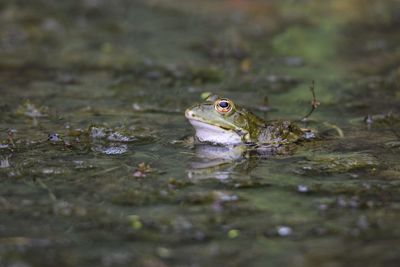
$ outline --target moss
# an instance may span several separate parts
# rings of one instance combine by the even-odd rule
[[[322,154],[308,157],[306,161],[301,161],[297,164],[301,165],[300,167],[296,168],[296,172],[304,174],[342,173],[357,170],[363,169],[374,170],[379,164],[377,159],[373,156],[369,154],[365,153],[337,153],[333,154]]]

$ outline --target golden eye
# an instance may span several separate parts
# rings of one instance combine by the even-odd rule
[[[216,99],[214,106],[217,111],[222,114],[229,114],[232,110],[234,106],[233,102],[231,100],[227,99],[218,99],[217,101]]]

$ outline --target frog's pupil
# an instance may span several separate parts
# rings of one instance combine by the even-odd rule
[[[225,101],[221,101],[219,105],[221,106],[219,107],[226,108],[229,106],[229,103]]]

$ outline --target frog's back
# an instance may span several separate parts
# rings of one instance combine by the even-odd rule
[[[292,143],[296,142],[303,138],[305,133],[298,125],[292,122],[285,120],[281,121],[270,121],[266,123],[263,127],[260,127],[258,137],[256,142],[260,144],[264,144],[277,145]]]

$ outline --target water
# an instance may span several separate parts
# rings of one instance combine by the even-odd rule
[[[0,4],[0,145],[0,266],[381,266],[398,266],[400,234],[398,228],[399,212],[399,83],[400,76],[398,43],[399,1],[374,2],[363,0],[341,1],[184,1],[70,1],[62,3],[43,1],[5,1]],[[215,147],[185,145],[178,140],[194,133],[183,114],[185,108],[199,101],[202,92],[214,92],[240,103],[267,119],[281,118],[297,120],[308,112],[312,98],[309,87],[314,79],[317,98],[321,104],[309,120],[326,123],[343,131],[344,138],[328,138],[298,145],[290,155],[248,155],[244,152]]]

